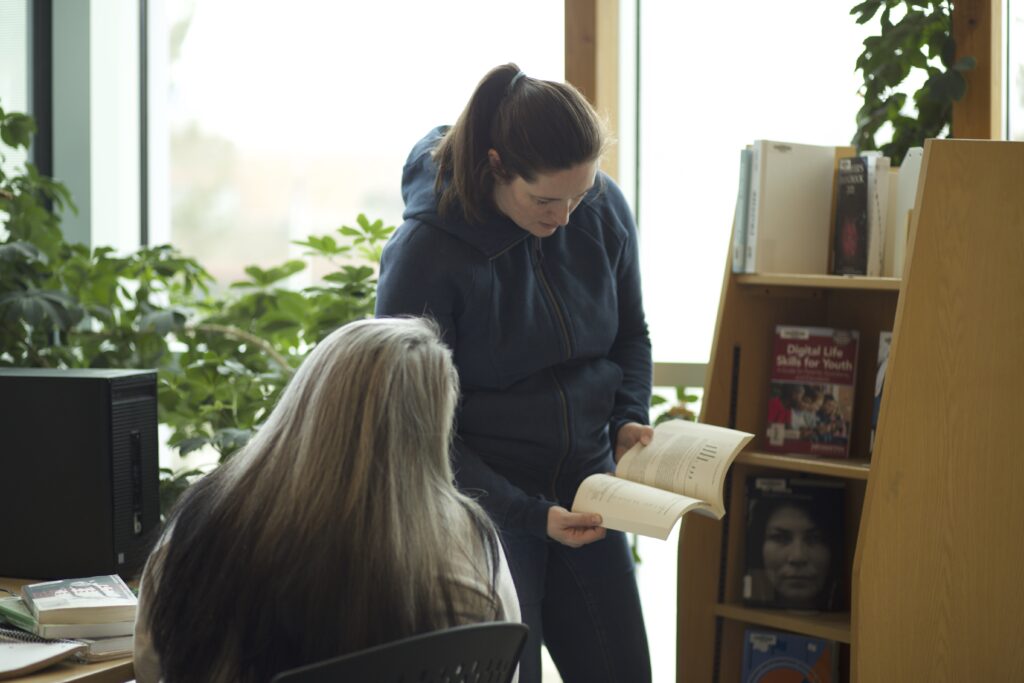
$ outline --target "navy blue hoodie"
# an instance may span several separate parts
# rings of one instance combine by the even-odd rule
[[[403,172],[404,221],[384,248],[377,297],[377,316],[429,315],[438,321],[458,369],[462,394],[456,421],[455,469],[458,486],[477,498],[502,529],[546,536],[547,510],[556,503],[569,509],[580,481],[591,473],[614,470],[612,443],[620,426],[629,421],[647,424],[652,370],[649,338],[641,298],[637,235],[631,212],[618,187],[602,174],[563,228],[545,239],[534,237],[498,212],[481,225],[469,225],[460,217],[439,217],[435,189],[436,168],[431,154],[446,130],[443,126],[432,131],[413,148]]]

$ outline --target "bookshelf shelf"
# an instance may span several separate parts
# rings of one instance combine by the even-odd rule
[[[870,463],[869,459],[857,458],[840,460],[826,459],[818,457],[795,454],[785,454],[763,453],[755,451],[745,451],[737,457],[736,462],[747,465],[850,479],[867,480],[870,469]]]
[[[891,291],[898,292],[901,282],[901,278],[884,277],[787,274],[752,274],[735,276],[737,283],[743,286],[796,287],[827,289],[868,290]]]
[[[802,614],[776,609],[750,608],[738,603],[719,603],[714,609],[715,615],[721,617],[750,624],[796,632],[849,644],[851,641],[850,612],[837,612],[813,614]]]
[[[1024,374],[1020,341],[1024,333],[1018,292],[1024,292],[1024,195],[1017,186],[1024,175],[1024,143],[947,139],[926,141],[902,279],[778,274],[733,274],[727,263],[703,399],[701,421],[751,432],[756,437],[732,467],[728,513],[722,521],[690,515],[679,537],[677,680],[681,683],[739,683],[746,627],[754,625],[839,641],[839,683],[868,683],[891,680],[1024,680],[1024,655],[1006,647],[1020,631],[1024,602],[1018,563],[1007,549],[1019,549],[1024,517],[1024,469],[1020,464],[1019,413]],[[843,602],[850,611],[809,615],[743,606],[746,543],[746,477],[801,472],[846,482]],[[831,460],[765,452],[772,333],[778,324],[842,328],[860,331],[849,460]],[[869,450],[878,340],[880,331],[893,332],[873,451]],[[952,644],[936,656],[936,642]]]

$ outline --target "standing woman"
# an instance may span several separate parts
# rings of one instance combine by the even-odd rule
[[[265,425],[237,456],[189,488],[173,512],[164,535],[144,569],[135,636],[135,674],[139,683],[208,681],[265,682],[278,672],[421,633],[466,623],[519,619],[518,601],[498,538],[484,511],[454,487],[449,455],[452,418],[459,386],[448,349],[440,342],[435,325],[421,319],[365,320],[343,326],[320,342],[297,371]]]
[[[540,681],[540,644],[545,642],[565,681],[641,683],[651,678],[648,649],[630,550],[624,534],[600,528],[600,516],[568,511],[580,482],[591,473],[612,471],[616,460],[632,445],[652,439],[648,418],[652,366],[649,340],[641,297],[637,236],[632,214],[618,187],[597,169],[608,140],[601,121],[584,97],[570,85],[530,78],[510,64],[495,68],[483,78],[454,126],[434,129],[413,148],[403,172],[404,223],[385,247],[378,290],[377,315],[424,314],[436,318],[453,353],[463,392],[457,423],[455,475],[461,489],[475,496],[500,528],[530,636],[521,661],[521,681]]]

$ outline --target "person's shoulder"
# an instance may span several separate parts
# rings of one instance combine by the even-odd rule
[[[574,214],[574,221],[576,225],[591,233],[594,238],[620,245],[635,238],[636,228],[632,211],[621,189],[614,180],[600,171],[593,187],[588,193]]]
[[[383,257],[386,262],[393,262],[397,260],[416,263],[433,263],[439,260],[446,261],[470,261],[474,254],[474,250],[462,240],[443,227],[423,218],[413,217],[403,221],[384,245],[383,250]]]

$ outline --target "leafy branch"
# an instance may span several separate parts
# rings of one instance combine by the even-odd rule
[[[880,32],[863,40],[864,50],[856,62],[856,69],[862,73],[864,84],[860,91],[865,103],[857,114],[857,131],[852,141],[860,151],[879,150],[899,166],[909,147],[922,146],[925,139],[939,137],[948,133],[951,124],[953,103],[965,96],[967,84],[963,74],[977,64],[973,57],[957,57],[957,46],[952,34],[952,3],[947,0],[868,0],[855,5],[850,13],[857,16],[857,23],[864,24],[879,16]],[[911,102],[916,112],[908,111],[907,85],[922,78],[924,83],[911,94]],[[879,145],[876,138],[888,123],[891,128],[891,140]]]

